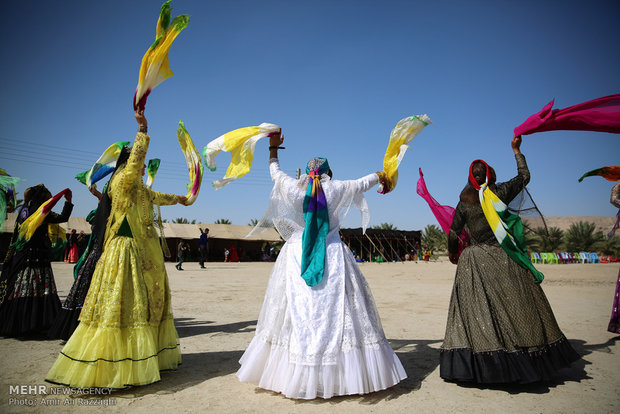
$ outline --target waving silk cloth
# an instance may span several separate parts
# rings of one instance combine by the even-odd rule
[[[601,176],[609,181],[620,181],[620,166],[610,166],[608,167],[604,167],[596,169],[590,171],[585,173],[580,179],[579,177],[579,182],[582,182],[585,177],[594,176]]]
[[[118,141],[108,147],[90,169],[81,173],[76,176],[76,179],[89,187],[89,188],[102,179],[113,172],[116,166],[116,164],[122,150],[123,146],[129,145],[129,141]]]
[[[254,126],[237,129],[229,132],[208,143],[202,153],[208,168],[212,171],[216,171],[215,157],[222,151],[231,152],[231,162],[224,177],[220,180],[214,181],[213,186],[218,189],[243,176],[249,172],[253,159],[255,146],[258,141],[263,138],[280,131],[280,126],[269,123],[263,123],[258,126]]]
[[[187,186],[187,205],[193,204],[197,197],[200,189],[203,172],[203,168],[200,154],[193,142],[182,121],[179,121],[179,125],[177,132],[178,140],[187,163],[190,183]]]
[[[171,8],[169,4],[171,0],[167,0],[161,7],[160,15],[156,27],[156,40],[149,48],[143,57],[139,74],[139,79],[133,101],[134,110],[139,109],[144,109],[147,98],[151,91],[162,82],[173,75],[169,65],[168,53],[173,42],[180,32],[187,27],[189,20],[189,15],[182,15],[175,17],[171,22]]]
[[[550,102],[539,112],[529,117],[525,122],[514,129],[514,136],[525,135],[540,132],[556,130],[574,130],[593,131],[615,133],[620,133],[620,94],[614,94],[589,101],[563,109],[553,109],[554,99]]]
[[[305,224],[302,240],[302,254],[301,275],[308,286],[314,286],[321,282],[325,268],[325,240],[329,231],[329,216],[325,196],[320,181],[321,175],[326,174],[330,171],[330,167],[326,158],[321,157],[311,160],[307,165],[306,170],[309,180],[304,200],[303,209]]]
[[[516,263],[520,266],[530,271],[535,279],[536,283],[541,283],[545,276],[535,268],[531,262],[526,252],[526,248],[523,227],[520,217],[509,212],[506,204],[500,200],[500,198],[488,188],[489,172],[489,167],[483,160],[475,160],[470,167],[470,182],[474,188],[478,190],[481,206],[485,216],[499,243],[508,256]],[[486,166],[487,172],[487,181],[482,185],[478,185],[473,175],[472,168],[476,162],[481,162]]]
[[[17,206],[17,200],[15,194],[15,184],[21,180],[20,178],[11,176],[4,170],[0,168],[0,232],[2,231],[6,216],[7,208],[12,212]]]
[[[161,161],[161,160],[156,158],[148,161],[147,170],[147,176],[148,174],[146,185],[147,188],[152,188],[155,176],[159,168]]]
[[[425,113],[424,115],[412,116],[400,120],[390,134],[390,138],[383,161],[383,171],[385,172],[390,183],[390,188],[386,188],[382,185],[379,186],[377,191],[382,194],[392,191],[396,185],[398,177],[398,168],[409,146],[407,144],[413,140],[428,124],[433,123]]]
[[[421,168],[420,167],[419,172],[420,177],[417,183],[417,187],[416,191],[427,203],[442,229],[445,233],[449,235],[451,226],[454,218],[455,210],[453,207],[446,205],[440,205],[429,193],[425,182]],[[458,254],[460,254],[468,245],[470,237],[468,233],[463,229],[459,236],[458,247]]]
[[[20,225],[17,239],[13,245],[17,250],[21,250],[30,239],[39,226],[43,223],[48,214],[49,214],[60,198],[64,196],[70,190],[66,188],[45,202]]]

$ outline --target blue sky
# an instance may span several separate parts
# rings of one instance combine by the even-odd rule
[[[272,121],[284,128],[286,150],[281,151],[281,167],[292,175],[313,156],[327,156],[337,178],[352,179],[380,169],[390,131],[401,117],[426,112],[433,121],[413,142],[401,166],[398,187],[385,197],[372,190],[366,195],[371,211],[371,225],[389,221],[401,229],[419,229],[436,222],[424,201],[414,192],[421,166],[430,191],[440,203],[456,205],[472,159],[483,158],[495,168],[500,181],[514,177],[516,168],[510,145],[513,128],[552,99],[561,108],[620,91],[619,1],[380,1],[221,1],[173,0],[173,15],[190,14],[190,26],[178,36],[169,55],[174,76],[153,90],[146,107],[151,139],[149,157],[163,160],[153,189],[184,194],[188,172],[174,132],[182,119],[198,148],[231,129]],[[72,177],[89,167],[109,144],[120,139],[133,140],[137,128],[131,104],[142,56],[152,40],[161,1],[4,1],[0,27],[0,167],[24,179],[17,191],[43,181],[54,194],[67,186],[74,190],[75,216],[84,216],[97,205],[95,199]],[[578,183],[581,173],[597,167],[620,164],[620,137],[614,134],[562,131],[524,136],[522,148],[533,176],[529,189],[545,216],[614,216],[615,210],[608,200],[612,184],[597,176]],[[217,192],[209,183],[223,176],[230,155],[218,155],[218,172],[208,172],[196,204],[161,208],[164,218],[185,217],[208,223],[224,217],[239,225],[263,215],[271,187],[267,165],[267,140],[258,143],[252,172]],[[349,227],[359,227],[359,215],[353,211],[344,224]]]

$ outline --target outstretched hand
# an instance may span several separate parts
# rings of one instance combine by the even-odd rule
[[[279,132],[275,132],[270,135],[270,147],[276,147],[281,146],[284,140],[284,135],[283,135],[280,130]]]
[[[66,202],[71,203],[72,201],[72,191],[69,189],[68,188],[64,195]]]
[[[135,112],[135,118],[137,122],[141,129],[144,128],[146,131],[147,125],[147,120],[144,114],[144,109],[137,108]]]
[[[513,150],[515,154],[519,154],[521,153],[520,148],[522,142],[522,138],[520,135],[518,136],[513,137],[511,144]]]

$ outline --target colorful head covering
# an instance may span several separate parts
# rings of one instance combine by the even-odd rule
[[[483,212],[500,245],[511,259],[519,265],[533,274],[536,283],[541,283],[545,276],[535,268],[527,255],[523,227],[520,217],[509,212],[507,205],[489,188],[489,181],[492,176],[488,164],[482,160],[476,160],[471,163],[469,174],[469,182],[479,193],[479,198]],[[475,178],[473,172],[473,168],[476,163],[482,163],[486,168],[486,178],[484,183],[480,186]]]
[[[318,157],[309,161],[306,170],[309,180],[304,200],[303,209],[305,224],[302,240],[302,252],[301,275],[308,286],[314,286],[321,282],[324,273],[325,261],[325,240],[329,230],[329,218],[325,195],[320,182],[321,175],[329,173],[330,169],[327,159],[322,157]]]

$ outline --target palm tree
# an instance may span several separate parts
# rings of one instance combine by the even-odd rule
[[[604,242],[604,237],[601,231],[595,231],[596,227],[594,223],[581,221],[571,225],[565,234],[566,248],[570,251],[590,251],[603,242]]]
[[[381,224],[370,227],[373,229],[386,230],[398,230],[396,226],[395,226],[391,223],[381,223]]]
[[[434,250],[443,250],[447,249],[447,236],[443,230],[436,225],[427,225],[423,231],[421,240],[423,248],[431,251],[431,255]]]
[[[230,220],[228,219],[217,219],[214,224],[232,224]]]
[[[532,251],[553,252],[559,249],[563,242],[564,232],[557,227],[551,227],[547,230],[543,227],[537,227],[529,233],[526,233],[526,244]]]
[[[181,224],[196,224],[196,219],[194,219],[190,222],[187,218],[180,218],[180,217],[173,220],[172,219],[172,223]],[[166,222],[165,220],[162,222]]]
[[[249,221],[248,225],[253,227],[257,225],[258,223],[258,219],[254,218],[253,218]]]
[[[602,254],[607,255],[614,256],[616,257],[620,255],[620,236],[615,236],[607,240],[601,244],[601,250]]]

